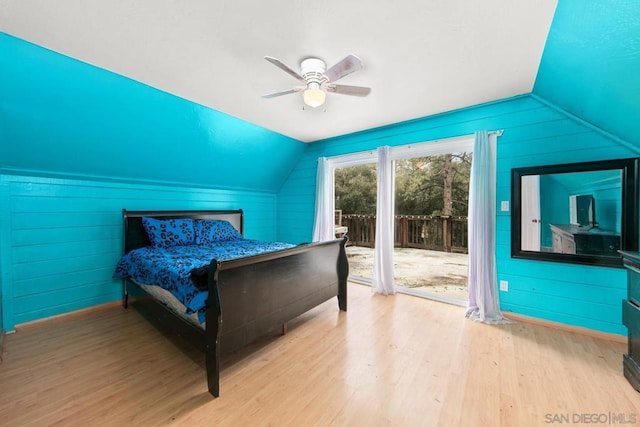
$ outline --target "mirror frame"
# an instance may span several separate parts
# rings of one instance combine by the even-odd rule
[[[530,167],[517,168],[511,169],[511,201],[512,205],[511,218],[511,258],[606,266],[622,267],[622,257],[584,254],[566,254],[551,252],[541,252],[521,250],[521,208],[522,204],[521,193],[521,177],[528,175],[536,175],[609,170],[622,170],[621,195],[621,233],[620,250],[631,251],[638,251],[638,217],[639,209],[638,158],[622,159]]]

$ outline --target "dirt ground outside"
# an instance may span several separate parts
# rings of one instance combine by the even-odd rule
[[[467,300],[468,254],[463,254],[408,248],[394,248],[394,267],[395,285],[447,296],[461,300]],[[347,253],[349,261],[350,276],[371,279],[373,275],[373,249],[359,246],[347,246]]]

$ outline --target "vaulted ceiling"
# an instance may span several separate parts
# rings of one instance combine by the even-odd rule
[[[253,0],[191,1],[150,0],[105,2],[96,0],[23,1],[0,0],[0,30],[55,51],[111,71],[302,141],[313,141],[531,92],[556,6],[557,0],[488,0],[481,2],[462,0],[362,0],[343,2],[336,0],[305,2],[290,0],[267,2]],[[324,108],[304,108],[300,93],[264,100],[262,94],[290,88],[299,82],[263,59],[265,55],[275,56],[296,70],[303,57],[319,56],[330,66],[348,54],[355,54],[362,59],[365,68],[340,80],[341,84],[370,86],[373,92],[366,98],[329,94]]]

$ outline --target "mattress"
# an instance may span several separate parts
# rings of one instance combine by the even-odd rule
[[[225,261],[271,252],[287,249],[295,245],[279,242],[267,242],[249,239],[235,239],[227,241],[219,242],[214,245],[181,245],[164,248],[151,246],[147,246],[135,249],[122,256],[116,267],[113,278],[131,279],[138,283],[155,285],[169,292],[185,308],[184,313],[189,315],[194,313],[198,314],[200,322],[204,322],[204,311],[208,294],[206,287],[199,287],[192,278],[192,272],[205,270],[212,260]]]
[[[205,322],[200,323],[199,318],[197,313],[187,314],[187,308],[179,301],[176,298],[172,293],[159,286],[155,285],[142,284],[132,280],[134,283],[174,313],[193,324],[204,329],[206,325]]]

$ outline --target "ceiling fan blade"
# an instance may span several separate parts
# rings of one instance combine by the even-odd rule
[[[307,83],[301,75],[279,60],[273,57],[267,56],[263,57],[268,61],[289,74],[290,75],[300,81],[304,83]]]
[[[347,95],[365,97],[371,92],[371,88],[358,86],[342,85],[328,84],[330,85],[326,85],[326,91],[330,92]]]
[[[300,91],[305,88],[303,87],[296,87],[289,90],[272,93],[268,94],[262,95],[262,98],[272,98],[276,97],[290,94],[295,93]]]
[[[362,63],[360,59],[354,55],[350,54],[339,62],[334,65],[325,72],[323,76],[329,82],[333,82],[353,72],[360,70],[362,67]]]

